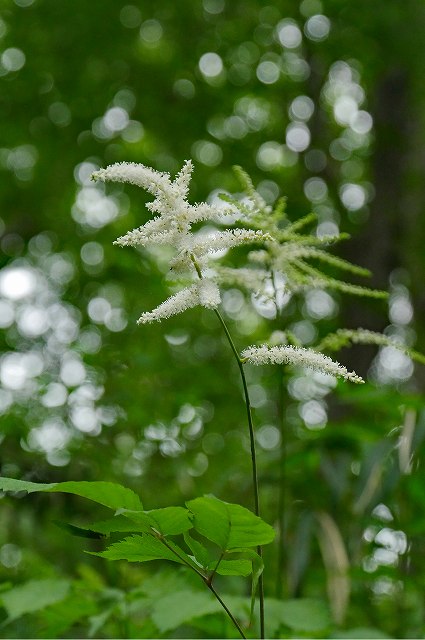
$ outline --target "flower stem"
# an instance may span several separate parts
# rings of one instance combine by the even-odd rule
[[[157,531],[154,536],[161,541],[173,554],[189,568],[191,569],[201,578],[208,588],[213,594],[220,604],[240,634],[242,638],[246,640],[246,637],[242,629],[236,619],[226,605],[215,589],[212,585],[210,578],[206,576],[177,552],[172,546],[168,544],[167,540],[160,534]]]
[[[257,469],[255,441],[255,436],[248,390],[247,383],[242,361],[236,348],[227,326],[222,316],[218,310],[213,309],[218,318],[222,326],[237,363],[241,376],[244,393],[249,431],[251,455],[252,471],[255,514],[260,518],[259,491],[259,487]],[[260,635],[261,639],[265,639],[264,591],[263,574],[259,578],[260,627]],[[260,545],[257,549],[258,554],[262,559],[262,549]]]
[[[224,602],[216,591],[212,584],[205,579],[205,583],[226,612],[229,617],[239,632],[242,638],[246,639],[245,635],[239,624]]]
[[[277,536],[278,550],[277,567],[275,597],[280,600],[282,596],[285,558],[284,532],[285,530],[285,505],[286,483],[286,449],[287,445],[286,438],[286,433],[284,427],[283,407],[285,386],[284,383],[284,376],[283,367],[279,366],[278,369],[279,382],[278,380],[278,412],[279,426],[281,438],[279,456],[279,466],[277,518],[277,526],[278,532]]]
[[[220,322],[235,358],[239,369],[243,385],[250,440],[251,457],[255,514],[260,518],[259,493],[259,488],[256,459],[255,436],[249,396],[247,384],[243,365],[243,361],[240,357],[224,319],[218,310],[213,309]],[[260,612],[260,636],[261,640],[265,639],[265,623],[264,600],[264,586],[263,575],[261,574],[258,580]],[[202,273],[194,255],[191,253],[190,257],[199,278],[202,279]],[[262,546],[257,546],[257,553],[262,559]]]

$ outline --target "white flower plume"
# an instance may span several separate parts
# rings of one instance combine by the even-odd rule
[[[199,305],[209,308],[215,308],[220,302],[220,295],[217,282],[226,283],[226,271],[218,274],[213,263],[214,253],[244,244],[268,242],[273,242],[272,236],[262,230],[242,229],[237,228],[221,230],[212,227],[205,231],[193,233],[191,228],[193,224],[205,221],[216,223],[224,223],[230,211],[235,221],[235,208],[227,209],[222,206],[205,203],[191,204],[187,201],[190,180],[194,165],[188,159],[173,181],[168,173],[160,172],[140,164],[122,162],[94,172],[91,179],[98,180],[127,183],[139,186],[155,196],[154,200],[146,205],[147,209],[156,215],[141,226],[128,232],[113,243],[122,246],[131,246],[172,245],[174,253],[169,262],[174,276],[188,276],[194,282],[170,297],[152,311],[142,314],[138,323],[144,323],[169,317],[192,307]],[[234,274],[229,280],[234,282]],[[258,283],[258,274],[254,277]]]
[[[327,356],[313,350],[299,347],[287,346],[275,346],[271,347],[263,345],[258,347],[252,346],[244,350],[241,354],[241,358],[255,365],[270,364],[290,364],[310,368],[317,371],[337,377],[341,377],[356,383],[362,383],[365,381],[354,372],[350,372],[342,365]]]
[[[151,168],[137,163],[122,162],[111,165],[104,169],[100,169],[92,174],[91,178],[95,181],[98,180],[125,183],[129,183],[143,188],[159,198],[169,192],[171,186],[169,173],[163,172],[159,172]]]
[[[220,293],[217,285],[212,280],[202,280],[192,285],[181,290],[167,299],[152,311],[143,313],[139,319],[137,324],[144,324],[164,319],[180,313],[190,308],[201,305],[207,308],[215,308],[220,302]]]

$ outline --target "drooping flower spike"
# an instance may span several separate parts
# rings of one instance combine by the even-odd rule
[[[342,365],[317,351],[300,347],[295,347],[287,345],[275,346],[270,347],[266,345],[258,346],[252,346],[244,350],[241,354],[242,359],[255,365],[274,364],[289,364],[308,368],[323,373],[337,377],[341,377],[355,383],[364,383],[364,380],[354,372],[350,372]]]

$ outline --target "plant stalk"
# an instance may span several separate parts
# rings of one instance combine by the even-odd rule
[[[275,595],[277,599],[281,599],[283,590],[282,585],[283,569],[285,562],[284,531],[285,527],[285,507],[286,485],[286,435],[284,427],[283,411],[284,389],[284,377],[283,368],[279,366],[278,371],[279,380],[278,387],[278,407],[279,429],[281,438],[279,456],[278,496],[277,515],[277,525],[278,533],[277,537],[278,545],[277,569]]]
[[[242,381],[246,408],[249,431],[251,455],[255,514],[260,518],[259,491],[259,487],[257,469],[255,441],[255,436],[248,389],[247,383],[242,361],[235,346],[227,326],[222,316],[218,310],[213,309],[218,318],[222,326],[237,363],[240,373]],[[260,638],[263,640],[265,637],[265,623],[264,600],[264,586],[263,575],[261,575],[258,582],[259,590],[260,618]],[[262,559],[262,549],[260,545],[257,549],[257,553]]]
[[[238,622],[222,599],[216,591],[211,582],[208,576],[206,576],[194,566],[191,564],[175,550],[172,546],[168,544],[165,538],[160,534],[155,536],[181,561],[189,568],[193,570],[203,581],[218,601],[240,634],[242,638],[246,640],[246,637]]]
[[[238,622],[237,621],[224,602],[216,591],[212,584],[208,580],[204,580],[205,583],[226,612],[229,617],[230,618],[240,634],[242,638],[246,639],[246,637]]]
[[[249,431],[250,441],[251,456],[255,514],[260,518],[259,493],[259,488],[256,459],[255,436],[251,410],[249,395],[243,364],[223,317],[217,309],[213,309],[219,320],[236,360],[241,376],[243,386]],[[258,580],[260,612],[260,636],[261,640],[265,639],[265,622],[264,599],[264,586],[263,575],[261,574]],[[202,273],[194,255],[190,256],[199,279],[202,279]],[[262,546],[257,546],[257,553],[262,559]]]

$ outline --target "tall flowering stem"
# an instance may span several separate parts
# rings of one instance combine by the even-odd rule
[[[260,517],[259,487],[258,478],[256,457],[255,438],[249,395],[246,378],[244,370],[243,362],[238,353],[235,346],[227,326],[222,316],[218,310],[213,309],[218,318],[222,326],[228,341],[233,352],[240,372],[244,393],[249,431],[250,441],[253,487],[254,499],[254,506],[255,514]],[[264,586],[263,575],[261,574],[259,580],[260,625],[260,634],[262,639],[265,638],[265,623],[264,600]],[[260,546],[256,549],[258,554],[262,559],[262,548]]]
[[[257,469],[255,439],[255,435],[252,417],[250,400],[246,378],[242,361],[231,336],[230,332],[224,319],[216,307],[214,311],[223,329],[237,363],[239,369],[243,387],[247,416],[250,440],[253,491],[254,497],[254,510],[256,515],[260,517],[259,486]],[[264,600],[264,585],[263,576],[261,573],[258,584],[259,590],[260,618],[260,633],[262,640],[265,636],[265,623]],[[192,253],[191,259],[199,278],[202,280],[202,272],[195,258]],[[260,545],[256,551],[261,559],[262,557],[262,549]]]

